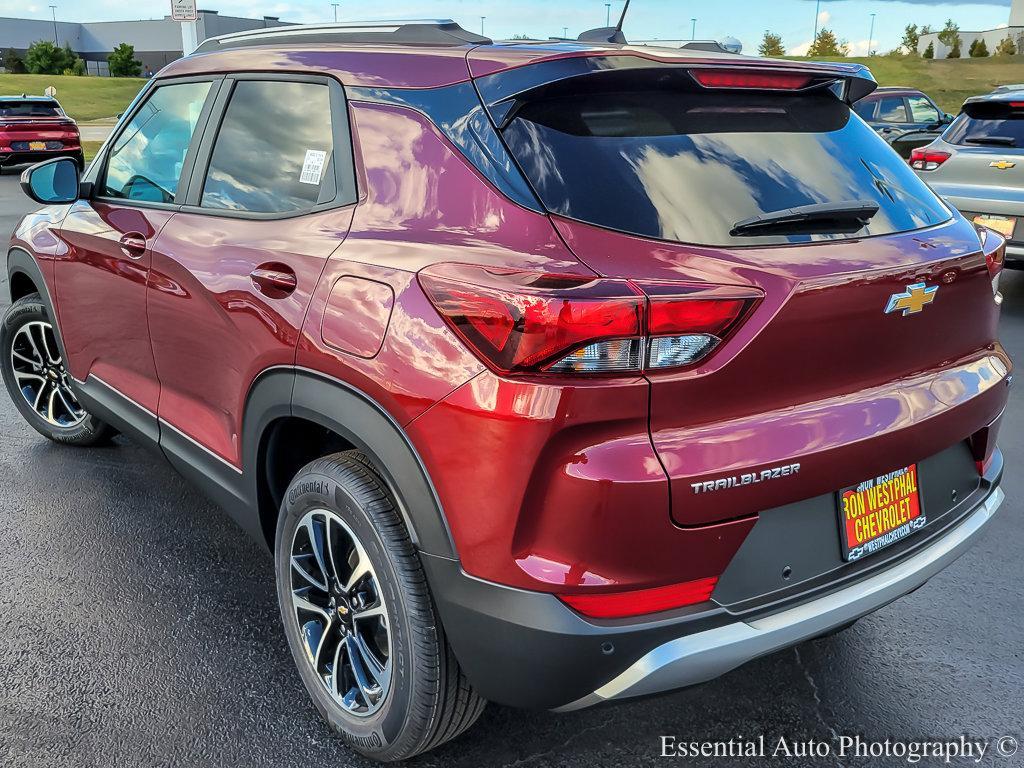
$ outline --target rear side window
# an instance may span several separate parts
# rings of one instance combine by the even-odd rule
[[[62,117],[63,113],[59,106],[53,102],[47,101],[19,100],[21,101],[7,100],[0,102],[0,118],[49,117]]]
[[[870,121],[874,119],[874,111],[877,102],[873,100],[862,100],[854,103],[854,110],[863,120]]]
[[[635,89],[550,96],[522,104],[503,135],[549,212],[616,230],[659,239],[706,245],[755,245],[886,234],[926,227],[950,219],[950,213],[902,159],[869,127],[828,91],[812,94],[763,94],[735,91],[696,92],[683,90]],[[793,207],[850,201],[875,201],[880,208],[867,226],[855,233],[736,236],[729,233],[743,220]]]
[[[308,209],[336,198],[337,190],[329,87],[325,84],[307,82],[244,80],[236,84],[214,145],[201,200],[202,207],[258,213],[289,213]]]
[[[887,97],[880,99],[879,104],[878,119],[885,122],[904,123],[909,122],[906,105],[902,96],[896,97]]]
[[[191,82],[158,87],[131,119],[114,142],[110,150],[102,190],[103,196],[149,202],[174,203],[184,160],[210,88],[211,82]]]

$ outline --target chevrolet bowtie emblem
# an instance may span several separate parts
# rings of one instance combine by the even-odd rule
[[[889,313],[901,310],[904,316],[921,312],[925,306],[933,302],[939,286],[927,286],[923,282],[907,286],[905,292],[893,294],[889,299],[884,313]]]
[[[990,163],[990,167],[996,168],[1002,170],[1006,170],[1015,167],[1016,163],[1010,161],[1004,160],[1000,160],[998,161],[994,161]]]

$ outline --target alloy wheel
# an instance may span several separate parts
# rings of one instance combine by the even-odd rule
[[[306,513],[300,521],[293,537],[290,562],[292,608],[307,660],[329,694],[349,714],[360,717],[370,716],[383,705],[391,686],[391,630],[379,580],[364,548],[347,524],[335,513],[321,508]]]
[[[32,410],[49,424],[57,427],[68,428],[76,426],[86,419],[87,414],[75,397],[69,385],[67,371],[57,346],[52,324],[41,321],[34,321],[21,326],[14,335],[10,356],[13,374],[19,390]]]

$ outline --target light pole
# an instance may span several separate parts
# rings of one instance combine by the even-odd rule
[[[333,8],[334,22],[337,23],[338,19],[338,8],[340,3],[335,2],[330,4]]]
[[[692,23],[691,32],[691,40],[695,40],[695,30],[697,18],[691,18],[691,25]]]
[[[563,27],[563,39],[566,39],[567,37],[567,27]]]
[[[610,7],[611,3],[605,3],[606,9],[606,27],[610,27]]]
[[[54,35],[55,45],[59,46],[59,41],[58,36],[57,25],[56,21],[55,14],[56,5],[48,5],[52,12]]]
[[[871,20],[870,27],[868,43],[868,48],[867,55],[870,57],[872,54],[873,30],[875,21],[876,13],[871,13],[870,16]]]
[[[480,17],[481,23],[481,35],[484,35],[484,22],[486,18],[486,16],[482,16]]]
[[[820,0],[817,0],[816,5],[815,17],[814,28],[814,34],[812,40],[812,46],[816,42],[818,35],[818,30],[820,11]]]

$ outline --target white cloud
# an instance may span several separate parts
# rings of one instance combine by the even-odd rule
[[[818,15],[818,20],[820,27],[828,24],[832,17],[830,13],[826,10],[827,11],[821,11]]]
[[[866,38],[862,40],[849,42],[850,52],[850,56],[865,56],[869,55],[869,42]],[[871,41],[871,47],[877,50],[878,48],[878,39],[876,38]]]
[[[812,41],[806,41],[796,46],[792,47],[787,50],[787,55],[794,56],[805,56],[812,44]]]

